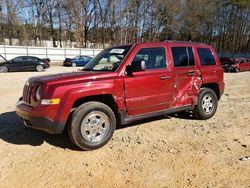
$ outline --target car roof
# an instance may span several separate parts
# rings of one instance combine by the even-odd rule
[[[14,58],[19,57],[27,57],[36,58],[40,59],[38,57],[32,56],[17,56]]]
[[[145,46],[149,47],[151,45],[161,45],[174,46],[178,46],[178,45],[182,46],[186,45],[191,46],[197,46],[201,47],[202,46],[207,48],[211,48],[211,46],[207,44],[203,43],[188,41],[180,41],[166,40],[168,41],[160,42],[145,42],[130,44],[119,46],[115,46],[111,48],[127,47],[132,46],[130,47],[135,46]]]

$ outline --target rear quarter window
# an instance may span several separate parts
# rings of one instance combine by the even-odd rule
[[[216,62],[214,57],[210,49],[208,48],[197,48],[198,54],[200,61],[201,65],[203,66],[216,65]]]

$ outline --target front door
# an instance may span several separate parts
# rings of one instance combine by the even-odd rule
[[[173,96],[173,78],[172,74],[168,69],[166,57],[166,49],[162,46],[154,46],[156,47],[144,48],[137,49],[137,53],[133,59],[135,63],[142,61],[145,61],[146,69],[145,71],[138,72],[134,72],[132,76],[127,76],[125,79],[125,92],[127,112],[129,116],[134,116],[163,110],[171,108]]]
[[[23,56],[18,56],[20,57],[17,57],[11,60],[9,65],[10,69],[10,70],[15,71],[21,71],[26,69],[24,69],[24,65],[25,65],[23,60]]]

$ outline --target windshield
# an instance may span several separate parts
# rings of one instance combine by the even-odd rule
[[[104,50],[95,57],[85,66],[83,70],[92,71],[116,71],[119,66],[122,62],[131,48],[133,46],[119,46],[121,47],[117,47],[106,49]]]

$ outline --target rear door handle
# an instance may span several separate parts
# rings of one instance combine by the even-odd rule
[[[189,76],[195,76],[195,71],[193,70],[191,70],[187,72],[186,75]]]
[[[160,77],[161,80],[165,80],[171,78],[168,76],[164,76]]]

